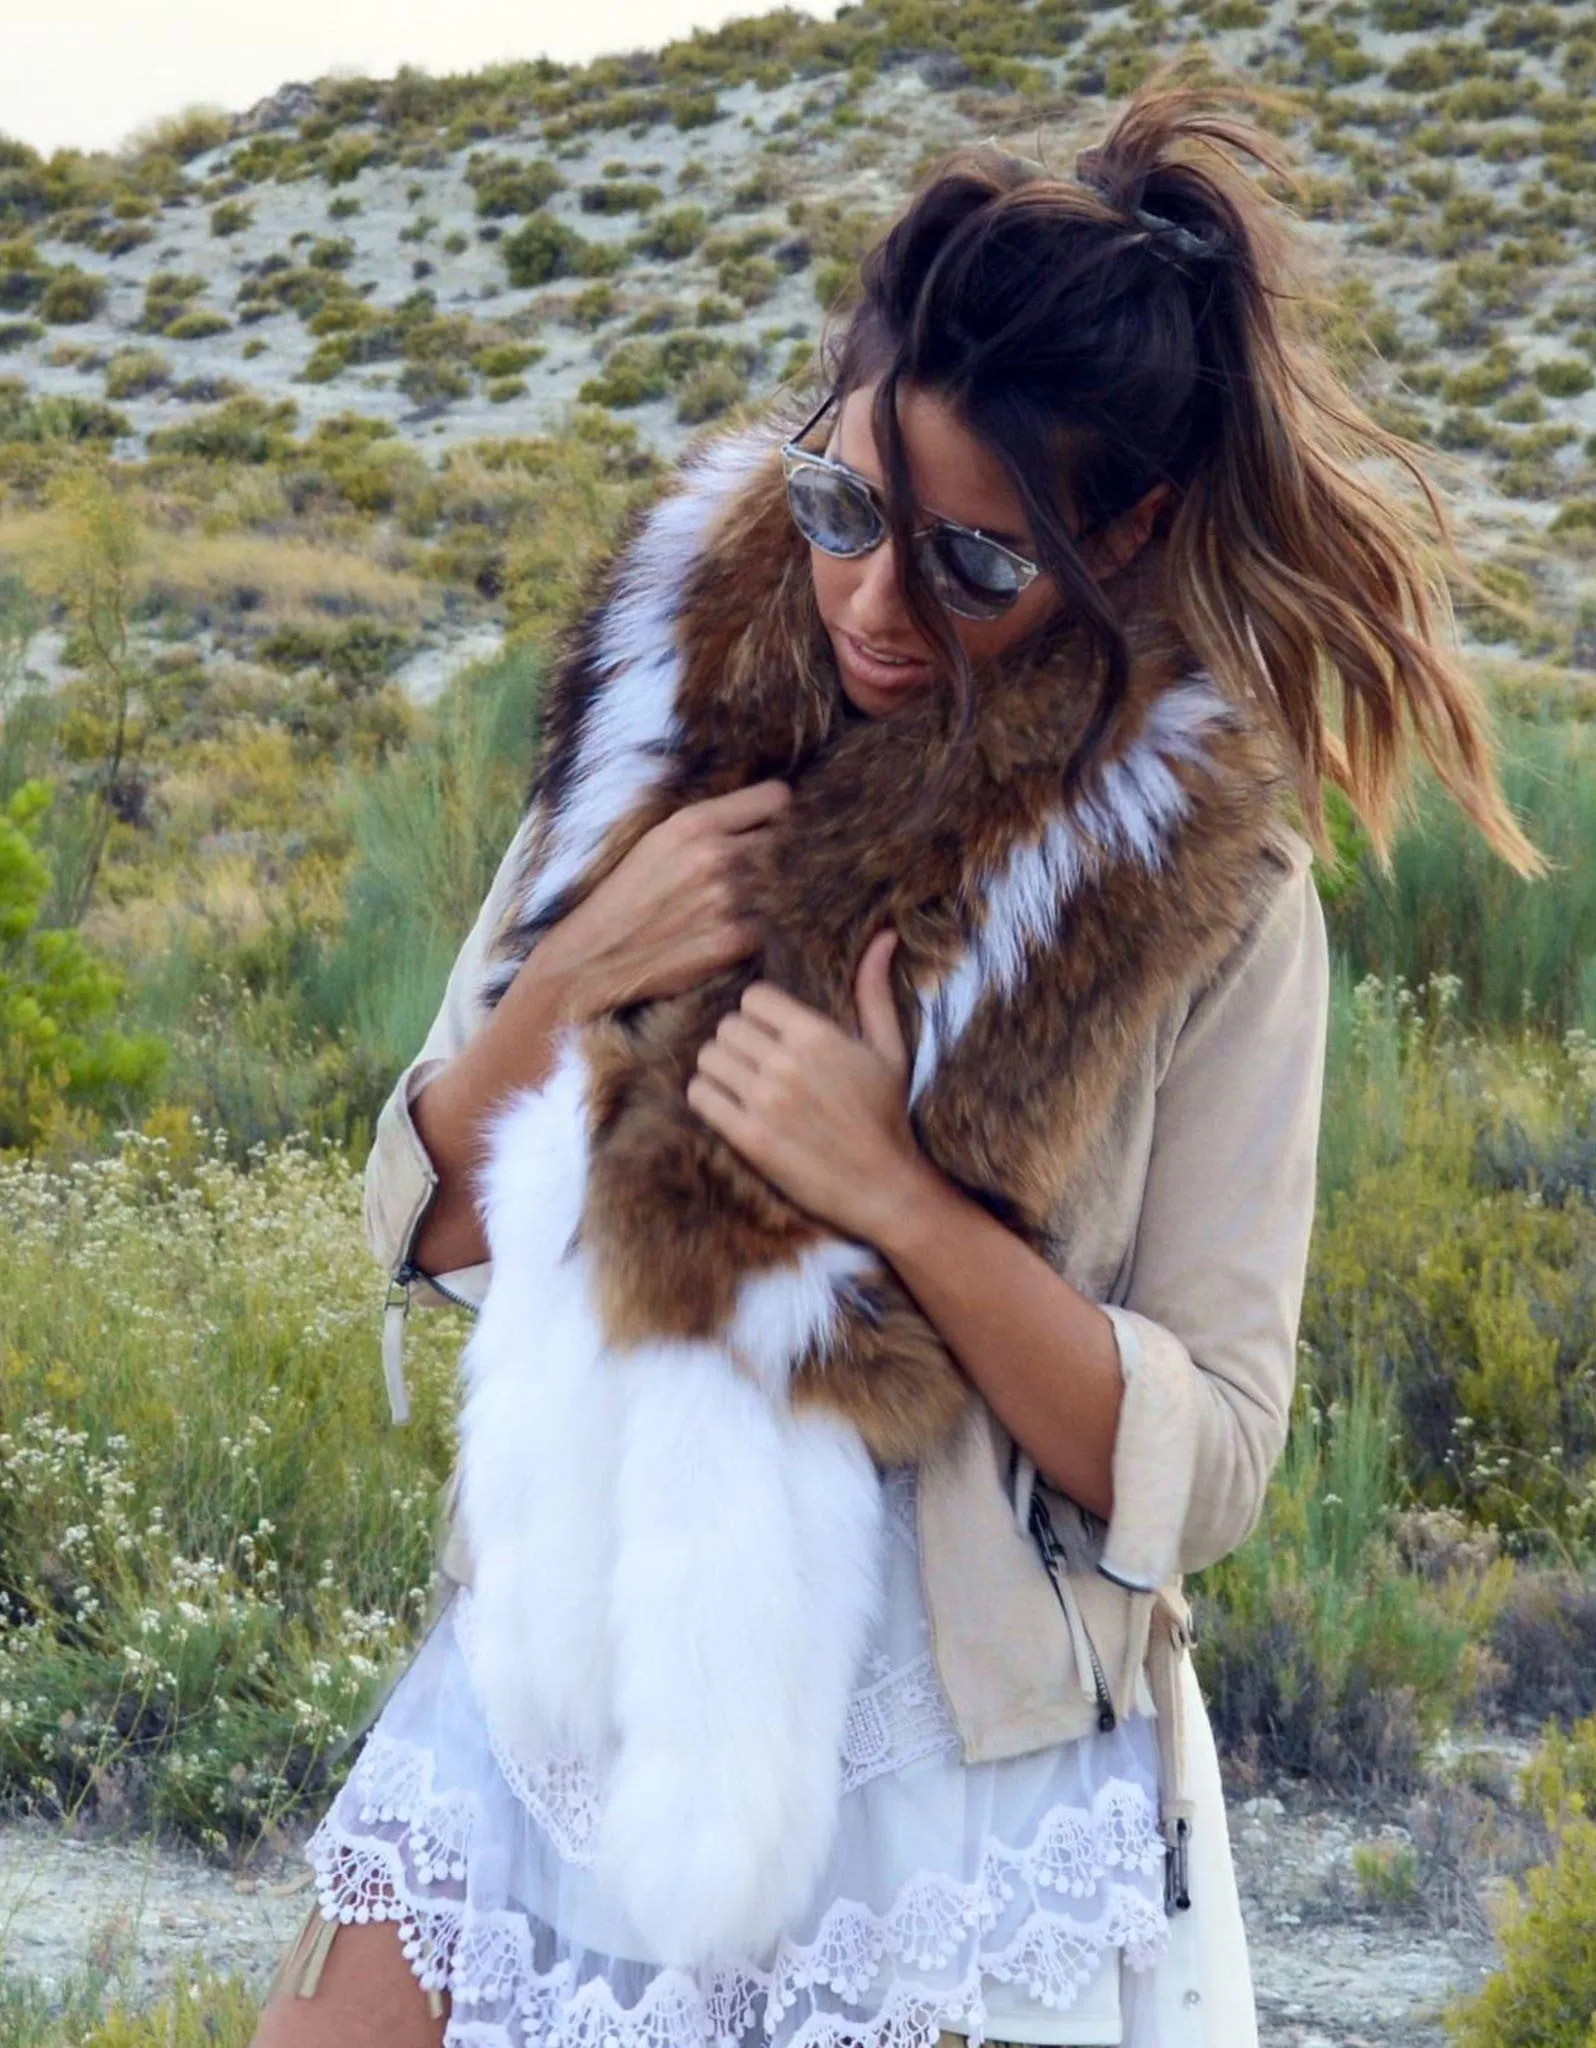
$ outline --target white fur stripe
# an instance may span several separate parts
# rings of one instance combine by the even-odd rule
[[[1087,874],[1110,860],[1135,860],[1153,872],[1163,861],[1170,829],[1189,807],[1189,799],[1169,766],[1170,759],[1205,760],[1203,738],[1211,727],[1229,716],[1229,706],[1203,670],[1193,678],[1160,694],[1130,748],[1102,771],[1100,790],[1080,800],[1073,813],[1050,819],[1039,840],[1012,849],[1005,864],[982,885],[982,919],[942,982],[920,992],[921,1027],[911,1084],[910,1103],[920,1099],[962,1035],[982,998],[990,992],[1012,995],[1032,954],[1053,942],[1063,909]]]
[[[521,907],[525,918],[538,916],[584,873],[609,831],[628,814],[661,774],[663,754],[679,734],[676,704],[683,668],[674,628],[687,575],[730,497],[746,483],[774,445],[766,434],[751,431],[714,441],[686,471],[682,487],[655,507],[626,558],[599,633],[596,662],[607,679],[590,706],[579,738],[573,776],[551,824],[548,851]]]
[[[784,1400],[794,1366],[812,1345],[821,1347],[842,1313],[837,1286],[878,1267],[878,1259],[864,1245],[829,1237],[806,1249],[795,1264],[748,1275],[739,1286],[735,1313],[728,1331],[728,1344],[772,1397]]]

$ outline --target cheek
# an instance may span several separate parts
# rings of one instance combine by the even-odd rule
[[[860,577],[860,564],[828,555],[811,546],[810,560],[813,583],[818,607],[824,620],[829,624],[847,609],[849,600]]]
[[[1052,582],[1044,577],[1036,580],[1009,612],[994,620],[982,621],[953,617],[953,624],[960,643],[972,664],[993,659],[1043,624],[1057,607],[1058,600]]]

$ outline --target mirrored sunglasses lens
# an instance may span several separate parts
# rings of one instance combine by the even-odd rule
[[[943,602],[966,617],[993,618],[1011,607],[1025,586],[1019,566],[1004,551],[979,538],[934,528],[927,535],[926,575]]]
[[[845,478],[810,464],[795,465],[788,477],[788,496],[793,518],[804,536],[823,551],[842,557],[861,554],[878,544],[883,534],[883,527],[868,497]]]

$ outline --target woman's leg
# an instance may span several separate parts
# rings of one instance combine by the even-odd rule
[[[417,1984],[392,1921],[361,1924],[328,1923],[314,1910],[279,1968],[253,2039],[252,2048],[441,2048],[448,2009],[447,1994],[426,1994]]]

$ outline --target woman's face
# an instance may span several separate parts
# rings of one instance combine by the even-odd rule
[[[938,656],[908,612],[897,587],[894,543],[889,538],[870,554],[840,559],[811,546],[811,565],[818,606],[834,651],[844,694],[866,716],[882,716],[937,679]],[[1016,490],[995,454],[975,437],[948,405],[930,393],[906,385],[899,392],[899,418],[914,496],[922,518],[943,517],[979,529],[1034,560],[1037,551]],[[1044,622],[1060,603],[1057,586],[1045,572],[1032,582],[1007,612],[992,620],[972,620],[948,611],[950,627],[973,666],[995,657]],[[877,453],[870,417],[874,384],[855,387],[842,404],[824,452],[862,474],[885,493],[885,468]],[[1088,547],[1086,566],[1095,576],[1123,563],[1140,546],[1166,488],[1159,486]]]

